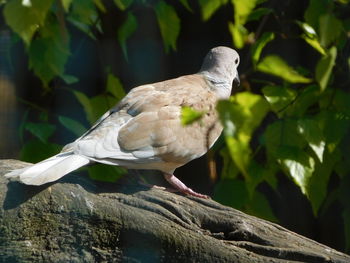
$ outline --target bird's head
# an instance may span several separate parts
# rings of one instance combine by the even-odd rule
[[[228,47],[220,46],[214,48],[209,51],[205,58],[199,73],[202,74],[214,85],[213,88],[220,98],[226,98],[230,96],[233,85],[238,87],[240,83],[239,76],[237,69],[240,61],[240,58],[238,54],[234,49]]]

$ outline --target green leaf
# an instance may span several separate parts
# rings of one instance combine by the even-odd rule
[[[36,139],[37,140],[31,140],[24,145],[21,150],[20,155],[20,159],[27,162],[36,163],[41,161],[60,152],[62,146],[56,144],[50,143],[45,143],[40,140]]]
[[[126,169],[122,168],[122,167],[106,165],[102,164],[98,164],[88,167],[88,173],[90,178],[98,181],[109,182],[115,182],[123,175],[127,172]]]
[[[302,90],[297,96],[295,102],[290,105],[287,110],[288,111],[288,115],[299,116],[303,116],[308,109],[319,102],[320,92],[319,88],[316,84],[312,84],[303,89]]]
[[[284,120],[275,122],[269,125],[264,134],[264,140],[268,154],[278,161],[299,187],[304,194],[308,196],[308,187],[310,179],[313,174],[315,167],[315,163],[314,159],[302,150],[306,146],[306,141],[298,134],[297,127],[297,120],[285,119]]]
[[[64,80],[66,84],[70,85],[78,82],[80,80],[76,77],[71,75],[70,75],[65,74],[61,75],[61,78]]]
[[[25,129],[31,133],[40,140],[44,143],[46,143],[49,137],[53,134],[55,130],[55,126],[47,123],[40,123],[26,122],[25,127]]]
[[[239,171],[237,167],[232,160],[230,153],[227,147],[225,147],[220,151],[220,155],[223,159],[223,166],[221,174],[221,178],[224,179],[235,179],[238,175]]]
[[[188,2],[188,0],[180,0],[181,4],[189,11],[192,12],[192,10]]]
[[[311,178],[308,185],[308,191],[307,189],[308,196],[307,196],[311,203],[314,215],[317,216],[319,210],[324,201],[327,196],[329,179],[333,171],[334,167],[337,162],[341,161],[341,156],[339,150],[333,153],[329,153],[326,149],[323,156],[324,156],[322,163],[316,163],[314,175]]]
[[[265,86],[262,90],[263,93],[266,99],[269,103],[271,107],[272,110],[276,113],[280,115],[282,115],[284,110],[293,103],[297,96],[297,92],[294,90],[290,88],[279,86]]]
[[[93,124],[96,120],[93,108],[90,100],[85,94],[81,92],[76,90],[72,90],[73,93],[77,99],[83,107],[84,111],[85,111],[86,117],[90,124]]]
[[[54,0],[48,0],[44,1],[40,0],[32,0],[30,6],[23,5],[21,0],[12,0],[7,2],[3,10],[6,23],[10,26],[12,30],[18,34],[27,45],[29,45],[34,34],[40,27],[44,25],[45,20],[51,6]]]
[[[326,55],[326,52],[324,48],[323,48],[318,40],[319,39],[313,38],[311,38],[305,35],[302,35],[302,38],[311,46],[316,50],[323,55]]]
[[[302,150],[306,144],[306,141],[298,134],[297,127],[297,121],[289,119],[282,119],[284,120],[277,121],[269,125],[266,130],[263,136],[264,138],[264,142],[266,145],[267,150],[274,158],[278,159],[279,157],[278,153],[279,147],[283,146],[287,146],[296,147]]]
[[[344,114],[337,112],[328,111],[324,111],[320,113],[320,119],[324,120],[324,122],[322,127],[327,147],[330,153],[332,153],[344,137],[348,130],[350,125],[350,121],[349,117],[344,115]]]
[[[341,21],[340,21],[332,14],[326,13],[328,14],[322,15],[319,19],[319,26],[320,44],[324,47],[326,47],[335,42],[340,35],[343,29]]]
[[[324,14],[328,12],[328,10],[331,10],[333,5],[332,1],[328,0],[309,0],[309,5],[304,15],[305,21],[310,25],[317,31],[318,31],[319,27],[319,18]]]
[[[87,129],[80,123],[70,118],[63,116],[58,116],[58,119],[61,124],[70,131],[77,136],[81,136]]]
[[[267,8],[257,8],[251,12],[247,18],[247,22],[252,21],[260,20],[262,16],[265,16],[273,12],[273,9]]]
[[[91,32],[90,27],[93,26],[96,28],[100,28],[99,27],[98,13],[93,1],[79,0],[74,0],[71,5],[71,9],[68,15],[67,20],[80,30],[85,33],[90,37],[95,40],[94,34]]]
[[[122,24],[117,33],[118,37],[119,44],[121,45],[125,58],[128,60],[128,57],[126,43],[129,38],[136,30],[138,25],[137,22],[136,17],[130,12],[128,12],[128,15],[126,21]]]
[[[107,111],[113,106],[117,103],[117,99],[107,94],[101,94],[91,98],[90,101],[93,111],[93,116],[94,122],[97,120]]]
[[[274,213],[267,198],[266,199],[265,195],[257,191],[255,191],[252,199],[247,206],[246,211],[248,214],[271,221],[272,222],[278,222],[278,220],[274,214]]]
[[[315,76],[316,80],[319,84],[322,92],[325,90],[328,84],[332,71],[333,67],[334,67],[337,55],[337,49],[336,47],[332,47],[329,51],[327,55],[322,57],[318,62],[316,68]]]
[[[318,37],[316,32],[314,28],[310,25],[305,22],[296,21],[297,25],[299,25],[299,26],[303,31],[305,35],[309,38],[313,39]]]
[[[325,49],[322,47],[319,41],[318,36],[314,28],[310,25],[304,22],[297,21],[297,23],[303,31],[304,33],[301,37],[311,46],[323,55],[327,54],[326,53]]]
[[[219,181],[215,188],[214,193],[213,199],[221,204],[236,208],[237,209],[242,209],[243,207],[246,203],[248,199],[248,194],[245,183],[244,181],[237,179],[224,179]]]
[[[71,4],[73,0],[61,0],[63,8],[64,8],[65,12],[68,12]]]
[[[119,9],[123,11],[124,11],[132,4],[133,0],[114,0],[114,2]]]
[[[234,13],[235,23],[237,24],[244,25],[246,22],[248,17],[251,13],[255,7],[259,0],[247,0],[243,1],[239,0],[231,0],[234,5]]]
[[[108,12],[107,11],[104,5],[102,0],[93,0],[93,1],[95,5],[99,10],[100,11],[104,13]]]
[[[282,146],[278,148],[277,154],[281,163],[286,167],[289,174],[300,188],[303,194],[308,195],[309,183],[313,173],[315,169],[315,162],[313,158],[297,147],[291,146]]]
[[[340,89],[336,89],[334,97],[332,101],[334,106],[338,112],[342,113],[348,117],[350,117],[350,102],[349,104],[350,98],[350,94]],[[332,92],[334,92],[333,89]]]
[[[298,131],[304,138],[315,153],[321,163],[323,162],[323,156],[326,144],[323,136],[323,132],[320,126],[320,122],[317,119],[313,118],[303,118],[298,120]]]
[[[163,40],[165,51],[168,52],[170,47],[171,48],[176,51],[176,43],[180,30],[180,20],[174,8],[170,5],[161,0],[162,1],[159,1],[155,7],[155,10],[157,18]]]
[[[200,5],[202,17],[203,20],[206,21],[210,19],[210,18],[217,10],[219,8],[223,5],[227,3],[227,0],[198,0],[199,5]]]
[[[229,22],[228,24],[229,30],[231,34],[233,43],[236,48],[240,49],[244,47],[245,41],[247,39],[248,33],[247,29],[242,25],[232,24],[234,23]]]
[[[297,72],[284,61],[283,59],[276,55],[270,55],[265,57],[264,57],[262,61],[257,65],[257,70],[265,73],[277,76],[289,82],[294,83],[308,83],[312,81],[312,80],[301,75]]]
[[[119,79],[111,73],[109,73],[107,79],[106,91],[110,93],[115,97],[117,101],[119,101],[126,95],[122,85]]]
[[[67,33],[64,28],[59,25],[55,17],[51,16],[47,18],[46,25],[39,30],[40,36],[36,37],[31,43],[28,50],[29,60],[29,66],[42,81],[46,87],[55,76],[63,76],[66,63],[70,54],[69,47],[69,42]]]
[[[247,171],[249,164],[251,152],[249,143],[253,133],[256,128],[264,118],[268,110],[268,105],[264,99],[259,95],[254,94],[247,92],[241,92],[232,97],[231,101],[224,100],[219,102],[217,106],[221,121],[224,127],[224,132],[226,143],[232,158],[239,169],[245,176],[249,176]]]
[[[201,119],[205,112],[201,111],[197,111],[188,106],[184,106],[181,110],[181,124],[184,126],[189,125]]]
[[[259,61],[261,53],[266,44],[273,40],[275,36],[273,32],[264,32],[264,34],[252,45],[251,50],[251,54],[253,63],[255,64]]]

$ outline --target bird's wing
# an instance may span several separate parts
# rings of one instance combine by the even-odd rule
[[[141,163],[164,162],[175,163],[178,167],[204,154],[221,133],[222,128],[218,121],[215,109],[217,98],[215,94],[211,92],[208,82],[200,75],[187,75],[179,78],[142,86],[133,89],[107,116],[82,138],[78,139],[75,145],[75,152],[88,157],[99,160],[123,160],[128,162]],[[190,125],[182,126],[180,118],[182,106],[189,106],[196,110],[205,112],[201,120]]]

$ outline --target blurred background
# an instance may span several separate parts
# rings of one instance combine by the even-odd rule
[[[30,162],[36,162],[55,154],[66,144],[78,137],[106,111],[116,103],[133,87],[197,72],[206,53],[215,46],[228,46],[236,49],[242,58],[239,68],[241,87],[233,92],[232,98],[218,107],[224,124],[230,122],[238,128],[236,134],[225,133],[207,155],[176,170],[175,175],[196,191],[210,195],[220,203],[234,207],[250,214],[276,222],[289,229],[344,252],[350,252],[350,177],[348,163],[349,159],[350,77],[350,6],[348,0],[193,0],[116,0],[112,1],[94,0],[1,0],[0,8],[0,159],[14,158]],[[111,167],[98,166],[83,170],[85,174],[97,180],[116,181],[126,170]]]

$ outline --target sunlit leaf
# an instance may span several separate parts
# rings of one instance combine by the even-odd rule
[[[257,69],[262,72],[273,75],[277,76],[289,82],[294,83],[308,83],[312,81],[312,80],[301,75],[297,72],[284,61],[283,59],[276,55],[271,55],[264,57],[261,62],[257,65]]]
[[[325,90],[328,84],[335,62],[337,55],[337,49],[336,47],[332,47],[327,55],[322,57],[317,64],[316,69],[315,75],[316,79],[320,86],[322,92]]]
[[[309,183],[315,168],[315,162],[313,158],[299,148],[292,146],[282,146],[278,148],[277,154],[281,163],[285,166],[289,174],[300,188],[303,194],[308,195],[308,189]]]
[[[254,65],[255,64],[259,61],[261,53],[263,49],[266,45],[268,43],[274,39],[274,33],[272,32],[265,32],[252,46],[251,50],[251,54]]]
[[[81,136],[87,129],[80,123],[75,120],[72,119],[64,116],[59,116],[58,119],[61,124],[67,129],[73,133],[73,134],[77,136]]]
[[[4,8],[3,12],[6,22],[11,28],[15,32],[20,36],[28,46],[34,34],[40,27],[44,25],[45,20],[51,6],[54,0],[41,1],[43,0],[32,0],[30,6],[23,5],[21,0],[12,0],[7,2]]]
[[[176,51],[176,44],[177,40],[180,30],[180,20],[174,8],[163,1],[159,1],[155,7],[155,10],[163,41],[166,52],[168,52],[170,47],[171,48]]]
[[[119,9],[123,11],[124,11],[132,4],[133,0],[114,0],[114,2]]]
[[[180,0],[181,3],[187,10],[192,12],[192,8],[190,6],[188,2],[188,0]]]
[[[343,29],[341,21],[340,21],[332,14],[327,13],[327,14],[322,15],[319,19],[319,32],[320,44],[325,47],[329,46],[331,44],[336,41],[336,40],[340,35]]]
[[[332,1],[326,0],[309,0],[309,5],[305,12],[304,17],[305,17],[305,21],[317,31],[318,31],[319,27],[319,18],[324,14],[328,12],[328,10],[332,8]]]
[[[317,119],[313,118],[303,118],[298,120],[298,131],[304,138],[308,143],[309,145],[313,150],[320,161],[322,164],[323,160],[323,155],[325,148],[325,140],[323,134],[323,132],[320,126],[320,122]]]
[[[107,79],[107,83],[106,88],[107,92],[111,93],[117,100],[118,101],[119,101],[126,95],[122,85],[119,79],[111,73],[109,73]]]
[[[311,38],[305,35],[303,35],[302,38],[311,46],[316,50],[323,55],[326,55],[326,52],[324,48],[323,48],[318,40],[319,39],[314,38]]]
[[[195,110],[192,108],[187,106],[183,106],[181,110],[181,122],[183,126],[188,125],[194,122],[199,120],[205,113],[205,112]]]
[[[99,10],[100,11],[104,13],[106,13],[106,11],[107,11],[105,6],[104,5],[102,0],[93,0],[93,1],[95,5]]]
[[[235,23],[238,24],[242,25],[246,23],[248,17],[251,13],[254,8],[259,1],[260,0],[247,0],[243,1],[239,0],[231,0],[234,5],[234,11]]]
[[[215,12],[219,7],[228,2],[226,1],[228,0],[200,0],[198,1],[201,8],[202,17],[204,21],[208,20]]]
[[[248,35],[248,31],[246,29],[243,25],[237,25],[230,22],[228,24],[229,30],[231,34],[233,43],[236,48],[240,49],[244,47],[245,41]]]
[[[121,26],[118,30],[118,40],[120,45],[121,45],[125,58],[128,59],[127,48],[126,43],[127,41],[130,37],[136,30],[138,25],[137,22],[136,17],[130,12],[128,12],[128,15],[126,20]]]
[[[268,110],[268,105],[264,99],[259,95],[254,94],[247,92],[242,92],[233,96],[231,101],[220,101],[217,106],[220,116],[221,121],[224,127],[224,132],[226,143],[232,158],[239,169],[244,175],[249,176],[247,171],[250,159],[251,151],[249,143],[253,132],[265,116]]]
[[[73,0],[61,0],[62,4],[63,7],[66,12],[68,12],[71,4]]]
[[[292,104],[292,102],[296,99],[297,93],[296,91],[290,88],[279,86],[265,86],[262,90],[263,93],[266,99],[269,103],[273,111],[278,114],[283,114],[283,112],[282,111]]]

